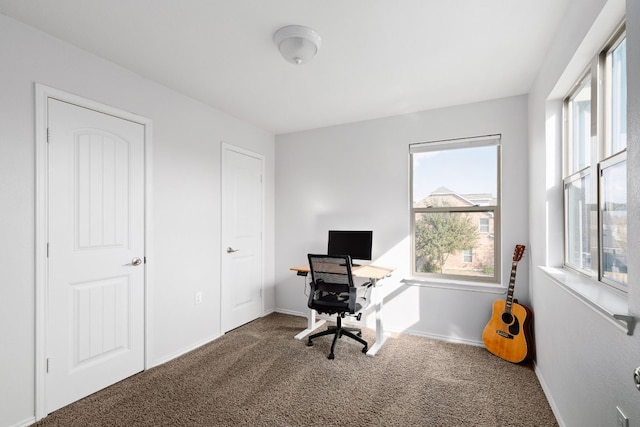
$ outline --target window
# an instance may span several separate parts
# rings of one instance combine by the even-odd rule
[[[415,276],[449,278],[497,283],[499,279],[499,205],[500,135],[413,144],[410,145],[412,256],[413,263],[412,270]]]
[[[584,273],[618,289],[627,291],[627,211],[626,188],[626,38],[622,28],[594,61],[564,102],[564,170],[563,174],[565,239],[565,266]]]
[[[482,233],[489,233],[490,230],[489,225],[489,218],[480,218],[479,228],[479,232]]]

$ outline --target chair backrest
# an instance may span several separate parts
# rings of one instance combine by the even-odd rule
[[[357,309],[356,304],[356,295],[351,268],[351,260],[349,255],[337,256],[308,254],[309,265],[312,278],[312,292],[310,293],[308,306],[322,312],[353,312]],[[338,297],[342,295],[345,297]]]
[[[336,256],[308,254],[308,260],[313,282],[321,281],[326,283],[347,285],[353,287],[353,278],[351,268],[351,260],[349,255],[338,255]]]

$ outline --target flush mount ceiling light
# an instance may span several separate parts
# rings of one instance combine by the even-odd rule
[[[310,28],[298,25],[291,25],[278,29],[273,36],[273,40],[284,58],[289,62],[298,65],[304,64],[313,58],[317,53],[321,44],[321,38],[317,32]]]

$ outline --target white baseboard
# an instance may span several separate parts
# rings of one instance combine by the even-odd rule
[[[472,340],[464,338],[447,336],[438,334],[420,332],[408,330],[402,331],[394,331],[385,329],[385,332],[392,332],[429,338],[446,342],[463,344],[481,347],[484,347],[484,343],[481,341]]]
[[[176,352],[157,360],[151,362],[151,366],[147,369],[161,365],[181,356],[202,346],[214,341],[221,336],[216,336],[214,337],[209,337],[186,348],[180,350]],[[271,309],[263,313],[262,317],[266,316],[274,312],[282,312],[282,311]],[[284,314],[301,315],[294,312],[284,313]],[[303,314],[302,316],[307,316]]]
[[[277,308],[272,311],[279,313],[301,317],[305,317],[306,318],[308,313],[306,312],[301,312],[283,309],[279,309]]]
[[[542,373],[539,369],[536,363],[534,361],[534,371],[536,375],[546,397],[549,403],[553,413],[560,427],[566,427],[566,423],[562,419],[559,412],[558,407],[553,399],[547,384]]]
[[[24,427],[29,426],[36,422],[36,421],[35,417],[31,417],[24,420],[10,426],[6,426],[9,427]]]
[[[214,337],[210,337],[203,340],[195,344],[183,349],[157,360],[151,362],[151,366],[146,369],[149,369],[161,365],[170,361],[202,346],[211,342],[215,341],[219,336]]]

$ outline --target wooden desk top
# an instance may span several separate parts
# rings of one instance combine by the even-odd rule
[[[354,277],[374,279],[381,279],[391,274],[395,269],[385,267],[370,265],[362,265],[353,267],[352,268],[352,273]],[[303,264],[295,267],[291,267],[290,270],[298,272],[306,273],[310,272],[309,264]]]

